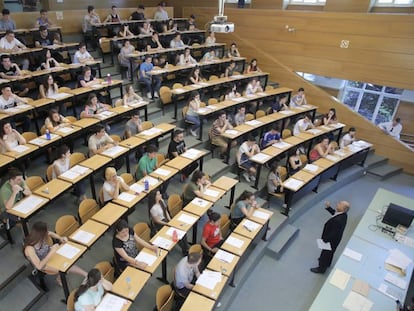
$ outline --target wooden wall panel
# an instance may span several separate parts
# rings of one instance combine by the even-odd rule
[[[384,134],[374,125],[332,97],[332,92],[328,93],[306,81],[291,71],[302,71],[340,78],[348,76],[356,80],[362,78],[367,82],[399,86],[414,90],[414,70],[407,62],[414,63],[414,26],[412,17],[402,16],[386,16],[370,14],[344,14],[323,12],[319,13],[307,12],[251,10],[229,10],[225,12],[236,25],[236,31],[231,34],[217,34],[218,42],[237,42],[242,55],[249,59],[258,58],[260,67],[271,74],[270,80],[294,89],[304,87],[310,102],[319,106],[319,111],[324,112],[334,106],[338,113],[340,121],[351,126],[357,126],[358,137],[373,143],[377,153],[389,157],[391,163],[403,167],[405,171],[414,174],[413,152],[403,144]],[[356,36],[360,48],[351,48],[346,52],[334,49],[338,39],[345,34]],[[284,34],[282,30],[285,24],[297,27],[296,37],[287,40],[289,34]],[[196,14],[208,18],[214,14],[214,10],[206,8],[192,9]],[[401,117],[404,123],[408,123],[413,117],[407,114]],[[374,45],[370,49],[369,40],[375,35]],[[249,30],[249,25],[255,24],[254,31]],[[392,45],[387,43],[388,38],[394,40]],[[387,65],[382,65],[382,56],[385,55],[384,61]],[[401,57],[405,58],[405,63],[397,59]],[[409,28],[400,32],[403,27]],[[352,57],[346,54],[353,52]],[[374,56],[370,58],[370,50]],[[382,37],[383,45],[379,44]],[[400,42],[402,46],[395,46]],[[379,35],[382,30],[384,35]]]
[[[345,12],[362,12],[364,13],[369,11],[370,5],[371,0],[327,0],[324,9],[324,11]]]
[[[283,0],[253,0],[251,4],[251,8],[256,9],[283,9]]]
[[[403,130],[402,132],[414,135],[414,121],[413,123],[414,117],[414,103],[407,102],[401,101],[399,105],[398,109],[395,115],[403,119]]]

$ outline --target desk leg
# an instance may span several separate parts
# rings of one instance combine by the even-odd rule
[[[264,228],[264,232],[262,238],[263,241],[267,241],[267,237],[265,236],[267,236],[267,232],[269,227],[269,220],[268,220],[265,225]]]
[[[133,58],[129,58],[130,66],[129,71],[130,69],[130,80],[132,83],[134,79],[133,74],[134,74],[133,71],[133,62],[134,62]]]
[[[96,201],[97,199],[95,187],[93,172],[90,176],[90,184],[92,196]]]
[[[231,277],[231,282],[230,280],[229,286],[230,286],[234,288],[236,287],[236,286],[234,282],[235,281],[235,277],[237,270],[239,262],[235,267]]]
[[[177,119],[177,115],[178,105],[177,100],[174,100],[174,98],[172,99],[174,102],[174,119],[178,120]]]
[[[255,189],[258,189],[259,179],[260,181],[260,176],[261,172],[262,164],[258,164],[257,170],[255,183],[254,186]]]
[[[61,280],[64,293],[65,298],[64,299],[64,303],[66,303],[68,298],[70,294],[68,284],[67,285],[66,273],[62,272],[59,272]]]
[[[99,78],[102,78],[102,75],[100,63],[97,64],[98,68]]]
[[[200,170],[201,171],[203,171],[203,158],[205,157],[201,157],[199,162]]]
[[[193,233],[192,242],[193,245],[197,243],[197,236],[198,222],[200,221],[197,221],[194,225],[192,229],[193,229]]]
[[[233,186],[230,193],[230,197],[228,209],[229,208],[230,210],[232,203],[233,205],[235,193],[235,186]]]
[[[129,158],[130,154],[128,151],[126,154],[126,169],[129,174],[130,172],[130,162]]]
[[[203,123],[204,119],[202,118],[200,118],[200,123],[199,134],[199,138],[197,138],[201,141],[202,141],[203,125],[204,121]]]
[[[148,112],[147,105],[145,105],[144,111],[144,115],[145,121],[148,121]]]
[[[157,277],[157,279],[165,284],[169,284],[167,277],[167,255],[162,262],[162,277]]]
[[[230,154],[232,143],[232,139],[230,139],[229,138],[228,143],[226,154],[226,158],[224,159],[224,163],[228,164],[229,162]]]
[[[21,219],[21,223],[23,232],[25,237],[29,235],[29,232],[27,223],[28,223],[27,219]]]

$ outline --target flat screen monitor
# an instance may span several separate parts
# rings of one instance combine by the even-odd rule
[[[398,227],[396,226],[401,225],[407,228],[410,227],[411,224],[414,217],[414,211],[392,203],[390,203],[382,220],[383,223],[393,227]]]

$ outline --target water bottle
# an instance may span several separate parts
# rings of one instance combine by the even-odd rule
[[[45,136],[47,140],[51,140],[51,135],[49,130],[47,129],[46,128]]]
[[[175,244],[178,240],[178,234],[176,230],[174,230],[172,235],[172,239]]]
[[[168,62],[165,63],[165,68],[168,69]]]
[[[107,75],[107,83],[110,85],[112,82],[111,74],[109,72]]]
[[[147,179],[145,179],[144,182],[144,189],[145,191],[149,191],[149,183]]]
[[[128,275],[126,278],[126,283],[128,292],[130,289],[131,291],[131,279]]]

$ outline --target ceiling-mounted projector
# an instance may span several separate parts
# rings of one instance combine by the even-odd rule
[[[218,33],[227,33],[234,32],[234,23],[228,22],[227,21],[227,16],[224,16],[224,0],[219,0],[219,12],[217,16],[214,16],[214,20],[210,23],[210,31]]]

